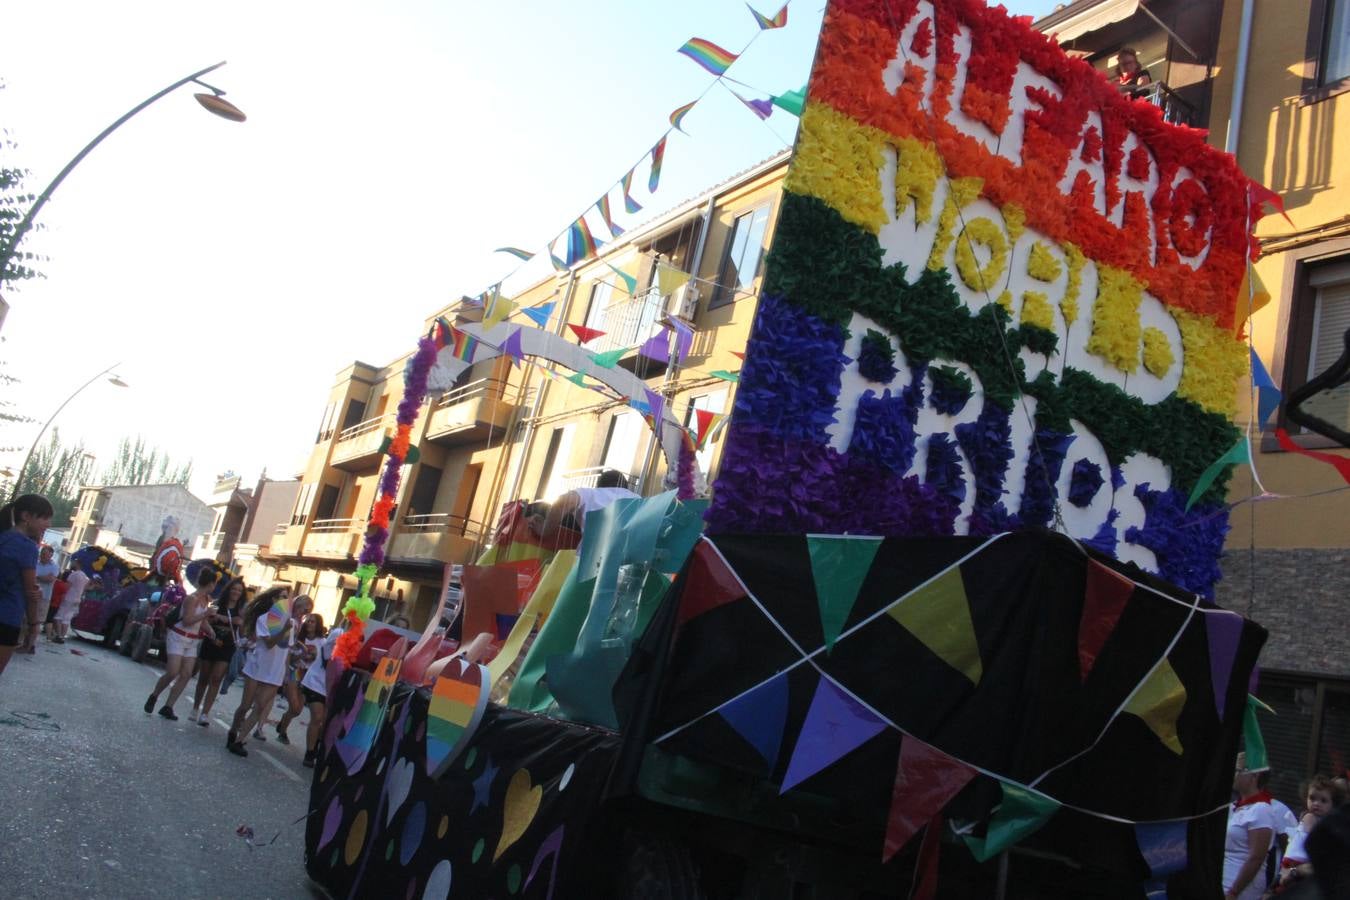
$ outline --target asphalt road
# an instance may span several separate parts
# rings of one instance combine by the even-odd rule
[[[306,812],[310,771],[301,766],[305,713],[290,728],[293,745],[281,746],[269,727],[267,743],[250,742],[246,760],[225,752],[225,726],[241,695],[241,682],[219,701],[208,729],[188,722],[192,684],[177,704],[178,722],[143,713],[142,705],[161,669],[157,664],[140,665],[92,643],[73,639],[64,645],[41,644],[35,657],[14,657],[0,679],[0,780],[6,787],[0,811],[0,895],[6,898],[133,897],[216,898],[312,898],[322,896],[311,888],[303,869],[303,824],[294,821]],[[281,832],[272,845],[254,849],[235,833],[243,823],[253,828],[260,843]]]

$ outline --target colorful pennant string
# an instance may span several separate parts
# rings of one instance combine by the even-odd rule
[[[1239,287],[1235,300],[1234,333],[1240,334],[1244,324],[1254,313],[1269,304],[1272,299],[1258,272],[1249,264]]]
[[[499,349],[502,354],[511,357],[513,367],[519,366],[524,361],[524,354],[521,341],[521,330],[518,326],[501,344]]]
[[[903,597],[887,609],[887,614],[939,658],[964,675],[974,684],[978,684],[982,675],[982,665],[960,566],[954,566],[920,588]]]
[[[492,297],[486,301],[483,320],[483,326],[485,330],[490,330],[509,316],[516,308],[516,304],[511,300],[501,296],[499,292],[494,291]]]
[[[738,57],[713,42],[700,38],[691,38],[676,51],[691,59],[713,75],[721,77]]]
[[[669,118],[672,126],[683,133],[689,134],[683,130],[682,124],[685,117],[699,101],[695,100],[679,107],[672,111]]]
[[[1257,425],[1260,429],[1265,427],[1271,416],[1278,408],[1282,399],[1282,395],[1254,348],[1249,348],[1252,368],[1252,381],[1258,392],[1258,414]]]
[[[515,247],[505,246],[494,249],[494,252],[505,253],[512,255],[525,262],[527,262],[534,257],[534,253]]]
[[[472,363],[479,340],[466,331],[459,330],[452,326],[447,325],[449,332],[451,353],[454,358],[467,363]]]
[[[789,686],[787,673],[780,673],[718,710],[722,718],[765,759],[770,773],[774,770],[779,756],[788,712]]]
[[[963,834],[963,839],[979,862],[986,862],[1008,848],[1041,828],[1061,807],[1057,801],[1018,785],[1002,781],[1002,802],[994,811],[983,838]]]
[[[578,339],[580,343],[584,344],[604,335],[606,332],[590,328],[585,326],[568,323],[568,327]]]
[[[665,405],[665,399],[663,395],[654,391],[649,388],[644,388],[644,393],[646,402],[652,421],[654,430],[656,431],[659,439],[660,433],[659,424],[663,421]]]
[[[886,727],[883,721],[827,677],[822,674],[797,740],[780,791],[784,793],[837,761],[878,734]]]
[[[566,380],[582,388],[589,388],[590,386],[585,379],[585,374],[581,372],[574,372],[574,373],[565,377]]]
[[[693,550],[683,578],[684,582],[677,619],[679,625],[689,620],[745,596],[745,592],[738,579],[709,541],[701,539]]]
[[[788,8],[787,3],[771,18],[764,16],[748,4],[746,5],[761,30],[767,30],[781,28],[787,24]]]
[[[739,383],[739,374],[723,370],[716,370],[708,373],[709,376],[715,378],[732,383]]]
[[[1187,512],[1223,472],[1228,467],[1250,461],[1250,449],[1247,439],[1244,435],[1225,453],[1203,471],[1197,480],[1188,498],[1185,508]]]
[[[1248,771],[1260,771],[1269,769],[1268,756],[1264,739],[1260,729],[1257,717],[1258,707],[1265,706],[1249,693],[1244,711],[1243,726],[1243,746],[1245,754],[1245,763]]]
[[[635,295],[637,287],[637,278],[608,263],[606,264],[616,276],[622,280],[629,295]]]
[[[625,175],[621,181],[621,185],[626,211],[630,214],[634,214],[640,211],[642,207],[631,195],[631,186],[635,171],[634,169],[630,169]]]
[[[1168,749],[1179,756],[1183,754],[1183,747],[1177,731],[1177,724],[1187,698],[1186,689],[1168,660],[1163,658],[1136,690],[1122,710],[1141,719]]]
[[[569,266],[593,257],[598,254],[598,244],[590,230],[584,216],[574,222],[568,228],[567,261]]]
[[[805,84],[802,88],[770,96],[770,102],[774,105],[797,117],[802,117],[806,100],[806,88]]]
[[[1350,485],[1350,458],[1343,457],[1302,448],[1291,438],[1285,429],[1277,428],[1275,433],[1278,443],[1285,451],[1300,454],[1335,467],[1345,481]]]
[[[669,335],[665,330],[660,330],[640,346],[639,351],[640,355],[657,362],[668,363],[670,358],[669,353]]]
[[[567,271],[569,267],[566,262],[557,256],[553,251],[551,244],[549,254],[551,262],[555,270],[563,272]]]
[[[1209,653],[1212,685],[1217,714],[1222,722],[1225,717],[1225,709],[1232,670],[1235,662],[1243,628],[1243,619],[1236,614],[1217,610],[1206,610],[1205,621]]]
[[[677,291],[690,280],[691,274],[662,262],[657,264],[656,269],[658,288],[662,296],[669,296]]]
[[[549,301],[551,302],[542,303],[530,308],[523,308],[519,311],[531,320],[540,328],[546,328],[549,320],[556,305],[556,301]]]
[[[648,191],[653,193],[658,189],[666,146],[668,138],[664,135],[651,150],[651,168],[648,183]]]
[[[860,537],[825,535],[807,535],[807,546],[817,597],[825,646],[832,649],[847,620],[883,539],[879,537]]]
[[[624,233],[623,229],[614,223],[612,216],[609,194],[605,193],[597,203],[597,207],[606,226],[608,228],[612,238],[618,238]]]
[[[1102,648],[1112,633],[1135,589],[1135,584],[1129,579],[1095,560],[1088,560],[1083,605],[1078,638],[1078,650],[1081,679],[1085,682]]]
[[[760,119],[765,120],[770,117],[773,111],[774,105],[771,100],[767,100],[757,99],[753,100],[747,99],[735,91],[728,88],[728,90]]]
[[[726,418],[725,414],[715,413],[709,410],[695,409],[694,413],[696,421],[696,426],[693,432],[694,446],[695,450],[702,450],[713,432]]]
[[[629,350],[630,348],[623,347],[604,352],[593,354],[591,358],[592,363],[599,367],[609,369],[613,368],[617,363]]]
[[[885,863],[904,847],[918,830],[928,823],[976,776],[977,772],[922,741],[907,735],[901,741],[882,857]]]

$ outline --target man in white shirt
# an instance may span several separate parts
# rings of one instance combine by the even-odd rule
[[[41,546],[38,563],[35,569],[36,580],[41,593],[42,600],[36,620],[28,622],[24,644],[18,652],[32,654],[36,652],[36,645],[39,632],[50,608],[54,586],[60,571],[53,558],[53,547],[45,544]]]
[[[598,477],[594,488],[576,488],[563,495],[549,507],[542,530],[545,540],[554,540],[561,528],[566,527],[579,532],[583,532],[587,513],[604,508],[621,499],[640,497],[628,488],[627,478],[617,470],[606,469]]]

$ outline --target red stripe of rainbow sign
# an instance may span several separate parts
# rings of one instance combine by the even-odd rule
[[[1236,379],[1246,371],[1246,349],[1234,338],[1236,298],[1251,246],[1247,180],[1231,157],[1208,145],[1203,132],[1165,123],[1157,106],[1126,97],[1083,61],[1070,59],[1048,38],[976,0],[834,0],[829,4],[710,519],[714,530],[842,531],[894,534],[985,533],[1018,526],[1051,525],[1195,590],[1211,591],[1226,525],[1222,478],[1188,514],[1184,498],[1201,471],[1235,442]]]

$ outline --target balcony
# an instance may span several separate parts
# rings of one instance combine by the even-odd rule
[[[495,431],[499,435],[509,426],[517,408],[513,397],[509,398],[507,382],[494,378],[484,378],[449,391],[433,404],[426,434],[428,439],[447,446],[489,441]]]
[[[392,416],[384,415],[358,423],[339,432],[332,453],[332,466],[354,473],[367,473],[375,471],[378,467],[386,428],[395,422]]]
[[[397,527],[391,539],[387,555],[389,559],[408,562],[469,563],[482,532],[481,524],[464,517],[441,513],[407,516]]]
[[[364,520],[355,518],[314,520],[303,540],[303,556],[314,557],[336,559],[347,559],[355,554],[358,542],[364,530]]]
[[[279,524],[276,528],[268,545],[268,556],[298,556],[304,535],[304,525]]]
[[[663,330],[662,322],[669,313],[692,319],[698,296],[696,287],[691,281],[667,297],[655,285],[642,294],[610,304],[601,311],[597,322],[587,324],[606,333],[587,347],[601,353],[622,348],[636,348]],[[634,372],[640,365],[644,376],[659,374],[666,368],[664,364],[640,356],[635,352],[625,356],[618,364]]]
[[[568,471],[561,474],[562,493],[578,488],[591,488],[596,486],[600,474],[610,468],[605,466],[597,466]],[[629,489],[636,493],[641,494],[641,479],[631,473],[624,473],[629,481]]]
[[[1201,127],[1198,111],[1162,82],[1154,82],[1130,93],[1135,100],[1149,103],[1160,108],[1163,113],[1164,120],[1170,123],[1194,127]]]

